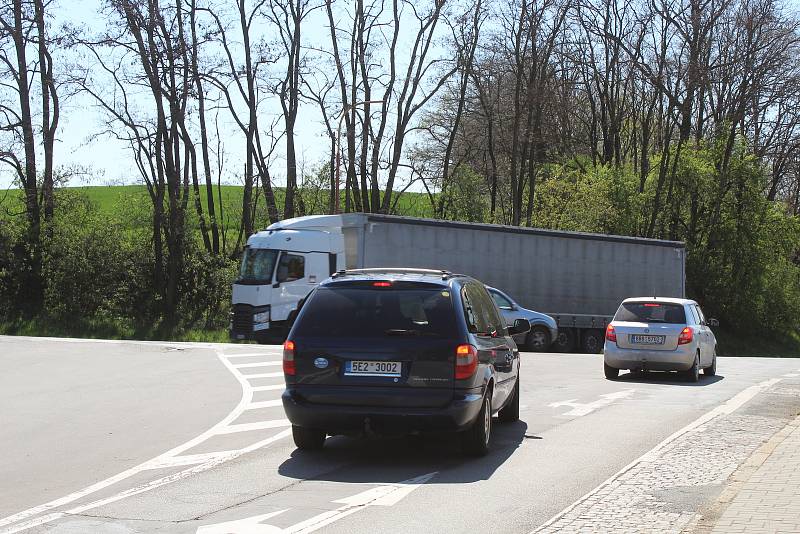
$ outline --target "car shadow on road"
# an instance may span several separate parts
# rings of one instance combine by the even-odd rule
[[[710,377],[701,374],[698,382],[691,382],[678,373],[674,372],[667,372],[649,371],[651,372],[639,373],[630,372],[620,375],[616,380],[617,382],[626,383],[662,384],[680,386],[699,387],[708,386],[718,382],[724,380],[724,376],[718,374]]]
[[[302,451],[297,449],[278,467],[281,475],[297,479],[351,483],[369,483],[380,484],[401,482],[427,473],[438,472],[436,483],[466,483],[489,479],[496,470],[505,463],[527,438],[541,438],[525,435],[528,428],[526,422],[499,423],[495,417],[493,424],[493,435],[488,456],[476,458],[464,455],[457,436],[447,435],[413,436],[394,438],[361,438],[338,436],[328,438],[322,451]]]

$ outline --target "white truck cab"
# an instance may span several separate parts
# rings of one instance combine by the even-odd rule
[[[313,288],[336,271],[345,268],[344,241],[341,230],[342,222],[340,215],[310,216],[284,220],[271,225],[265,230],[250,236],[243,254],[239,275],[232,288],[232,309],[230,331],[231,338],[239,340],[252,339],[262,342],[273,340],[285,335],[300,301],[308,295]]]

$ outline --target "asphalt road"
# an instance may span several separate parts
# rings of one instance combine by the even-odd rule
[[[295,451],[279,399],[282,388],[279,348],[247,345],[157,344],[54,340],[0,337],[0,534],[16,532],[79,533],[183,532],[192,534],[294,532],[530,532],[680,428],[756,383],[798,371],[800,359],[720,358],[717,377],[690,384],[662,374],[604,380],[600,355],[522,354],[521,422],[495,426],[492,453],[483,459],[461,457],[455,440],[418,438],[371,440],[331,437],[320,454]]]

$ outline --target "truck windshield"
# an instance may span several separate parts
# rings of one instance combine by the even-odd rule
[[[262,284],[267,284],[271,283],[274,270],[279,251],[270,249],[262,249],[246,248],[244,252],[238,281],[239,283]]]

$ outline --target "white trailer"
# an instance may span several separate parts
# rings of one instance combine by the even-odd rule
[[[438,269],[470,275],[509,294],[522,306],[549,314],[559,323],[559,335],[554,347],[565,352],[579,349],[597,351],[602,345],[603,331],[622,300],[629,297],[650,295],[685,297],[685,245],[679,242],[473,223],[467,223],[370,214],[344,214],[293,218],[276,223],[249,237],[239,277],[233,286],[232,338],[274,341],[285,335],[300,301],[320,282],[338,270],[347,268],[402,267]]]

